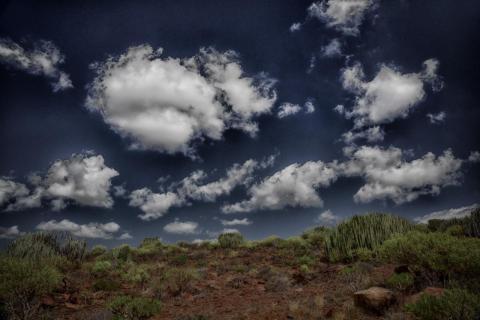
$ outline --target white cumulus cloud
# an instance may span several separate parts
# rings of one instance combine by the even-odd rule
[[[366,182],[353,197],[356,202],[370,202],[374,200],[384,200],[389,199],[398,204],[412,201],[423,195],[438,195],[442,188],[459,184],[461,173],[460,169],[464,161],[455,157],[450,150],[445,150],[442,155],[437,156],[432,153],[427,153],[423,157],[409,161],[405,160],[405,154],[401,149],[393,147],[386,148],[362,146],[351,153],[348,161],[338,164],[337,169],[340,175],[362,177]]]
[[[86,224],[78,224],[67,219],[64,219],[60,221],[53,220],[42,222],[37,225],[36,229],[42,231],[62,231],[69,232],[74,235],[79,237],[86,238],[96,238],[109,239],[113,238],[115,234],[120,230],[120,226],[114,222],[105,223],[105,224],[93,222]]]
[[[0,38],[0,62],[10,66],[16,69],[24,71],[30,74],[43,76],[51,80],[52,89],[55,92],[67,89],[73,87],[69,75],[59,69],[59,66],[64,63],[65,57],[60,51],[52,42],[43,40],[34,43],[32,49],[26,49],[9,39]]]
[[[363,21],[367,12],[375,7],[377,0],[324,0],[312,3],[308,9],[309,16],[316,18],[324,22],[327,27],[335,29],[346,35],[355,36],[359,34],[359,28]]]
[[[5,179],[0,179],[0,205],[8,203],[6,211],[16,211],[40,207],[43,200],[48,200],[53,210],[62,210],[70,203],[87,206],[111,208],[114,202],[110,194],[111,184],[111,179],[119,175],[117,171],[105,165],[103,156],[99,155],[94,155],[89,152],[73,155],[68,159],[54,161],[44,176],[38,173],[31,174],[28,179],[31,187]]]
[[[176,221],[167,224],[163,228],[165,232],[175,234],[195,234],[199,232],[198,227],[198,223],[192,221],[188,221],[182,222],[178,220],[174,220]]]
[[[425,60],[423,69],[417,73],[408,73],[404,74],[397,70],[398,68],[381,64],[380,70],[371,81],[366,81],[363,69],[360,63],[355,63],[353,66],[343,69],[341,76],[342,83],[344,88],[355,95],[355,103],[351,110],[347,110],[344,106],[338,106],[334,109],[348,118],[353,118],[356,129],[368,125],[375,125],[393,122],[395,119],[407,117],[411,110],[423,100],[426,95],[424,88],[425,83],[430,84],[434,90],[440,90],[442,86],[442,82],[437,75],[438,61],[434,59]]]
[[[127,52],[117,57],[110,57],[106,62],[93,65],[97,76],[90,86],[86,104],[91,111],[98,112],[106,123],[117,133],[131,141],[131,149],[149,149],[172,154],[178,152],[193,156],[195,152],[194,143],[207,138],[214,140],[222,139],[224,130],[231,128],[240,129],[253,136],[259,130],[254,118],[261,114],[269,113],[276,99],[276,93],[273,87],[275,81],[262,73],[253,77],[246,76],[239,61],[237,53],[233,51],[219,52],[212,48],[202,48],[198,54],[188,59],[182,59],[162,56],[162,49],[155,50],[147,44],[129,48]]]
[[[246,186],[250,185],[255,171],[261,169],[271,166],[275,160],[275,156],[270,156],[262,161],[258,161],[250,159],[241,164],[235,164],[226,171],[226,175],[214,181],[206,183],[207,174],[201,170],[195,171],[179,182],[173,184],[169,187],[169,191],[158,193],[153,192],[147,188],[135,190],[129,195],[130,201],[129,206],[138,207],[145,213],[139,216],[143,220],[151,220],[159,218],[166,214],[172,207],[178,207],[190,204],[192,200],[198,201],[211,202],[215,201],[219,196],[228,195],[238,186]]]
[[[222,207],[223,213],[247,212],[267,209],[271,210],[280,209],[287,207],[323,207],[323,201],[315,190],[321,187],[328,187],[337,177],[336,172],[321,161],[314,162],[310,161],[303,164],[294,163],[266,178],[261,182],[252,186],[248,191],[249,199],[236,203]]]
[[[281,104],[278,111],[277,116],[279,118],[283,118],[297,113],[301,111],[302,107],[300,105],[287,102],[286,102],[282,104]]]

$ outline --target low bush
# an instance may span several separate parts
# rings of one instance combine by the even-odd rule
[[[94,275],[97,276],[103,276],[105,275],[112,270],[112,263],[109,261],[96,261],[93,265],[91,270]]]
[[[297,261],[299,265],[302,265],[311,266],[315,264],[315,259],[313,257],[306,255],[303,256],[297,259]]]
[[[407,220],[393,215],[385,214],[371,214],[363,216],[355,216],[348,220],[341,223],[326,237],[325,246],[327,255],[330,261],[350,261],[354,259],[356,250],[361,249],[375,249],[379,246],[386,240],[396,234],[401,234],[413,229],[413,224]]]
[[[266,247],[273,247],[278,248],[283,247],[286,240],[274,235],[272,235],[262,240],[258,241],[257,246]]]
[[[99,245],[95,245],[90,251],[89,255],[93,257],[97,257],[102,255],[106,253],[107,252],[107,248],[105,246]]]
[[[471,281],[476,278],[480,277],[478,270],[480,270],[480,239],[472,238],[459,238],[443,233],[436,232],[430,233],[425,233],[414,231],[401,236],[397,236],[389,240],[385,241],[379,250],[379,254],[385,262],[392,263],[406,264],[416,272],[423,276],[431,282],[438,281],[469,279]]]
[[[373,269],[373,266],[367,263],[362,262],[358,262],[350,266],[343,268],[339,273],[339,277],[342,282],[347,285],[349,289],[352,293],[361,290],[368,288],[372,283],[371,273]]]
[[[57,232],[41,232],[35,233],[27,234],[16,239],[7,246],[6,254],[12,257],[28,259],[40,263],[45,263],[62,267],[68,267],[64,263],[79,265],[84,259],[86,255],[86,245],[85,241],[75,240],[69,233]]]
[[[128,245],[124,244],[112,250],[112,254],[115,260],[121,263],[127,262],[127,261],[132,259],[133,252],[134,250]]]
[[[169,270],[163,275],[162,280],[161,287],[162,291],[167,292],[174,296],[176,296],[191,289],[191,285],[194,280],[198,279],[198,273],[194,269],[184,268],[174,268]]]
[[[123,295],[124,296],[118,296],[109,301],[107,305],[108,309],[113,313],[115,320],[142,320],[147,319],[160,312],[161,310],[161,303],[157,300],[140,297],[135,297]]]
[[[156,238],[145,238],[140,245],[135,251],[135,255],[140,258],[150,259],[159,255],[163,252],[164,246],[159,239],[155,237]]]
[[[126,281],[131,283],[143,285],[149,280],[150,276],[148,271],[146,267],[144,266],[138,266],[134,265],[129,268],[127,272],[123,274],[122,278]]]
[[[439,296],[432,296],[424,293],[416,303],[406,305],[406,310],[414,315],[417,319],[424,320],[436,320],[440,319],[457,320],[475,320],[479,319],[480,313],[480,297],[462,289],[453,289],[449,290],[445,290],[443,294]]]
[[[242,235],[240,233],[236,232],[232,232],[230,233],[225,233],[221,234],[218,238],[218,242],[221,248],[237,248],[240,246],[244,243],[244,239]]]
[[[413,287],[414,283],[414,276],[411,274],[406,272],[404,273],[395,273],[389,277],[386,281],[386,285],[390,288],[398,290],[403,291],[407,290]]]
[[[5,308],[11,319],[21,319],[26,320],[31,319],[35,319],[39,313],[40,303],[39,299],[41,296],[49,293],[58,286],[61,280],[61,275],[53,266],[37,263],[26,259],[7,257],[0,258],[0,299],[5,303]]]
[[[176,256],[172,259],[172,264],[178,266],[182,266],[186,264],[188,260],[188,256],[185,254],[183,253]]]
[[[307,231],[303,233],[301,237],[304,239],[311,245],[315,248],[323,248],[325,244],[325,241],[327,237],[331,232],[332,230],[326,227],[322,226]]]

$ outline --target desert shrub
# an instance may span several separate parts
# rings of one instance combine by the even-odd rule
[[[149,273],[146,267],[144,266],[139,266],[133,265],[133,266],[129,268],[127,272],[123,274],[122,278],[126,281],[132,283],[139,284],[143,286],[148,280],[150,277]]]
[[[443,294],[438,296],[423,294],[416,303],[406,305],[406,310],[414,315],[421,320],[436,320],[440,319],[459,320],[476,320],[480,315],[480,297],[462,289],[452,289],[450,290],[445,290]]]
[[[31,260],[8,257],[2,257],[0,260],[0,299],[5,303],[5,308],[11,319],[35,319],[38,314],[40,306],[39,298],[43,295],[48,293],[58,286],[61,280],[61,275],[53,266],[37,263]]]
[[[301,237],[291,237],[277,243],[279,249],[282,249],[290,251],[296,256],[308,254],[311,250],[311,244]]]
[[[162,282],[161,286],[163,291],[169,292],[171,295],[176,296],[183,292],[187,292],[191,287],[192,282],[198,278],[198,273],[194,269],[184,268],[174,268],[169,270],[164,274],[162,278]]]
[[[102,255],[106,253],[107,252],[107,248],[105,246],[99,245],[95,245],[90,251],[90,256],[97,257]]]
[[[353,265],[343,268],[339,273],[339,279],[347,285],[351,292],[356,292],[356,291],[365,289],[371,285],[372,280],[370,275],[373,269],[373,266],[367,263],[363,262],[358,262]]]
[[[107,305],[108,309],[114,314],[114,319],[119,320],[140,320],[147,319],[160,312],[161,308],[161,305],[159,301],[152,299],[122,295],[123,296],[118,296],[109,301]]]
[[[443,233],[436,232],[430,233],[424,233],[413,231],[404,235],[398,236],[384,242],[379,251],[380,256],[384,261],[394,263],[406,264],[416,272],[421,274],[428,280],[432,281],[437,280],[449,280],[465,278],[479,278],[480,262],[480,239],[470,238],[459,238]]]
[[[328,235],[329,235],[331,231],[332,230],[326,227],[322,226],[307,231],[303,233],[301,237],[307,241],[312,246],[316,248],[323,248],[325,244],[325,240]]]
[[[355,248],[353,255],[354,255],[354,259],[360,261],[367,262],[371,261],[375,259],[375,253],[373,250],[365,248],[357,248],[356,250]]]
[[[106,278],[103,278],[96,280],[93,285],[93,289],[96,291],[115,291],[119,289],[120,289],[120,283],[117,281],[113,279]]]
[[[355,252],[358,248],[375,249],[392,236],[399,233],[404,233],[413,229],[413,225],[408,220],[389,214],[370,214],[363,216],[355,216],[348,220],[341,223],[330,233],[325,242],[325,247],[328,258],[332,261],[353,260]]]
[[[299,265],[302,265],[311,266],[315,264],[315,259],[313,257],[306,255],[299,257],[297,261]]]
[[[221,248],[237,248],[243,244],[244,240],[243,236],[240,233],[236,232],[232,232],[230,233],[224,233],[218,236],[218,242]]]
[[[133,249],[128,245],[124,244],[112,250],[112,253],[115,260],[121,263],[128,262],[126,261],[131,260],[133,253]]]
[[[283,246],[285,241],[285,240],[280,238],[280,237],[273,235],[272,235],[268,237],[260,241],[259,241],[257,245],[264,247],[273,247],[278,248]]]
[[[112,271],[112,263],[109,261],[96,261],[93,265],[91,270],[94,275],[99,276],[103,276],[109,272],[111,269]]]
[[[401,290],[399,291],[404,291],[414,286],[414,276],[411,274],[406,272],[404,273],[395,273],[390,276],[386,281],[386,285],[391,288],[394,289]]]
[[[140,245],[135,251],[135,255],[138,257],[143,258],[152,258],[161,254],[164,248],[164,246],[159,239],[155,237],[156,238],[145,238]]]
[[[301,268],[299,269],[301,273],[305,274],[309,274],[311,272],[309,266],[305,264],[303,264],[299,267]]]
[[[68,262],[79,265],[84,259],[86,255],[86,245],[85,241],[75,240],[69,233],[51,232],[40,232],[38,233],[31,233],[18,238],[11,242],[7,248],[6,253],[8,256],[27,259],[41,263],[46,263],[56,265],[60,267],[65,266],[65,262]]]
[[[177,266],[182,266],[186,264],[188,260],[188,256],[185,254],[183,253],[176,256],[172,259],[172,264],[176,265]]]

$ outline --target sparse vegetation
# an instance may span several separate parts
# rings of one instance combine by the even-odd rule
[[[119,320],[140,320],[147,319],[159,312],[161,309],[161,305],[159,301],[152,299],[145,298],[141,297],[135,297],[123,295],[113,298],[107,305],[114,315],[114,319]]]
[[[21,319],[23,320],[34,319],[38,316],[41,303],[40,299],[42,295],[49,293],[60,284],[61,275],[54,267],[47,265],[43,265],[36,263],[31,260],[14,257],[2,257],[0,260],[0,273],[1,277],[0,286],[0,299],[4,304],[7,312],[11,319]]]
[[[386,241],[379,250],[380,254],[385,262],[390,262],[409,265],[412,269],[431,283],[438,281],[444,281],[464,278],[468,278],[472,281],[480,277],[480,239],[472,238],[458,238],[445,233],[424,233],[416,231],[412,231],[404,235],[398,235],[393,238]]]
[[[228,233],[220,235],[217,242],[197,245],[187,243],[163,244],[158,238],[147,238],[136,248],[126,245],[110,249],[97,245],[87,252],[84,243],[64,234],[48,233],[31,234],[20,237],[11,243],[0,257],[0,313],[9,319],[40,319],[63,318],[62,311],[83,319],[109,318],[112,312],[114,319],[148,319],[153,316],[169,319],[226,319],[237,309],[248,317],[261,318],[265,316],[304,318],[382,319],[354,304],[353,293],[373,287],[383,287],[393,291],[398,300],[385,314],[384,319],[477,319],[479,315],[480,275],[480,239],[474,236],[476,216],[456,220],[452,222],[437,222],[427,225],[415,225],[401,218],[385,214],[371,214],[352,218],[334,228],[319,227],[307,231],[299,237],[284,239],[274,236],[258,241],[246,241],[240,233]],[[286,304],[285,297],[296,297]]]
[[[397,290],[404,291],[408,289],[413,287],[414,283],[414,276],[407,272],[403,272],[401,273],[395,273],[390,276],[386,281],[386,285],[391,288]]]
[[[231,248],[229,249],[237,248],[244,243],[244,239],[242,235],[240,233],[234,232],[228,232],[230,233],[225,233],[221,234],[218,238],[218,242],[220,246],[220,247],[225,248]]]
[[[476,320],[480,314],[480,297],[465,290],[459,289],[453,289],[447,290],[441,295],[437,296],[423,294],[417,302],[406,306],[406,310],[415,315],[417,319],[424,320],[435,320],[439,319],[460,320]]]

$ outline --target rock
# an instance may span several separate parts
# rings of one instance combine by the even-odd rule
[[[381,314],[393,303],[395,299],[392,291],[384,288],[378,287],[372,287],[368,289],[360,291],[354,293],[354,300],[356,305],[365,309],[372,311],[376,313]]]

